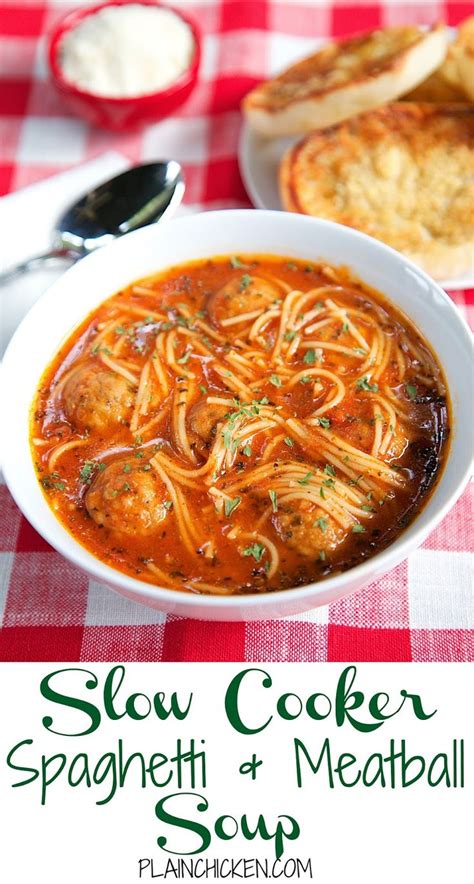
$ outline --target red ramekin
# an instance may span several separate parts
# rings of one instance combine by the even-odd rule
[[[201,48],[200,36],[194,23],[185,15],[170,6],[151,0],[113,0],[88,7],[80,8],[71,12],[57,24],[50,36],[48,52],[49,67],[55,86],[73,111],[95,125],[116,131],[122,131],[137,128],[147,123],[158,122],[169,115],[185,102],[196,83],[200,64]],[[163,89],[135,97],[108,97],[97,95],[76,87],[64,77],[59,59],[59,45],[64,35],[75,28],[83,19],[109,6],[119,6],[137,2],[141,5],[160,7],[172,11],[190,27],[194,38],[195,50],[191,63],[175,82]]]

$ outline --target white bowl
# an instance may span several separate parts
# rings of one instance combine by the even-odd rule
[[[97,580],[125,596],[166,612],[203,619],[238,620],[270,618],[298,613],[333,601],[355,591],[395,566],[424,540],[457,500],[469,477],[473,447],[473,399],[472,344],[469,330],[448,296],[424,273],[394,250],[352,229],[329,222],[294,214],[251,210],[238,210],[206,213],[178,219],[161,226],[151,226],[132,233],[75,264],[46,292],[25,318],[10,343],[3,364],[3,443],[2,466],[7,484],[20,509],[39,533],[58,551]],[[153,586],[110,568],[85,550],[62,527],[46,503],[35,474],[28,439],[30,407],[42,373],[64,341],[78,323],[103,300],[132,281],[181,262],[218,254],[267,253],[348,266],[359,278],[387,296],[412,319],[431,344],[445,370],[452,404],[453,426],[447,463],[435,490],[420,514],[393,544],[370,559],[348,571],[302,587],[274,593],[224,597],[200,596]]]

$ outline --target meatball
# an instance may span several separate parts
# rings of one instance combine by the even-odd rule
[[[222,420],[229,410],[226,406],[214,404],[209,404],[205,401],[200,401],[191,407],[188,418],[190,430],[191,442],[196,445],[198,449],[203,450],[208,449],[214,438],[217,424]]]
[[[62,393],[64,409],[69,420],[79,428],[102,431],[114,424],[123,424],[130,418],[134,401],[134,389],[126,379],[120,375],[99,366],[84,365],[72,374],[65,384]]]
[[[207,304],[208,312],[213,322],[218,325],[221,321],[241,313],[246,313],[265,308],[275,301],[281,298],[282,293],[277,284],[268,281],[260,277],[247,274],[241,274],[232,278],[220,289],[210,295]]]
[[[344,439],[356,448],[362,449],[367,452],[371,451],[374,439],[375,426],[372,407],[369,402],[365,403],[365,413],[352,414],[351,409],[347,407],[343,400],[341,404],[330,410],[324,415],[331,420],[331,427],[335,434]],[[316,405],[319,405],[322,400],[318,400]]]
[[[310,512],[305,509],[296,501],[294,507],[279,511],[273,515],[273,525],[278,534],[285,544],[294,549],[302,555],[315,558],[322,552],[326,554],[334,551],[348,536],[347,531],[332,519],[325,511],[317,507]]]
[[[132,534],[142,536],[148,536],[154,533],[161,522],[165,519],[170,506],[166,506],[166,488],[152,469],[147,470],[140,464],[132,464],[122,460],[113,462],[100,472],[91,488],[87,493],[85,502],[88,513],[99,526],[107,527],[116,534]]]

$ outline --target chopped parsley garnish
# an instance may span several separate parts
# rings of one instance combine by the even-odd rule
[[[131,465],[127,463],[123,465],[123,472],[128,473],[131,471]]]
[[[66,487],[60,476],[58,472],[54,472],[49,475],[44,477],[40,480],[45,490],[51,490],[64,491]]]
[[[191,354],[191,350],[188,350],[182,357],[177,360],[178,365],[179,364],[186,364],[188,361]]]
[[[245,266],[239,258],[238,256],[232,256],[230,259],[230,264],[233,269],[237,269],[241,268]]]
[[[269,400],[267,396],[260,399],[256,399],[249,403],[241,403],[236,397],[233,401],[236,410],[227,414],[226,419],[233,427],[238,418],[243,416],[250,417],[254,417],[260,413],[260,406],[269,404]]]
[[[416,386],[409,384],[407,384],[405,388],[408,396],[411,401],[415,400],[417,395],[417,390]]]
[[[252,449],[250,445],[248,444],[247,443],[243,449],[243,454],[248,457],[250,457],[252,453]]]
[[[314,364],[316,361],[316,354],[314,349],[308,349],[306,353],[305,354],[303,361],[307,364]]]
[[[352,526],[352,533],[365,533],[365,527],[359,523],[356,524]]]
[[[272,374],[269,379],[269,382],[276,387],[281,387],[282,383],[281,379],[278,375],[274,374]]]
[[[336,476],[336,472],[334,467],[330,464],[326,464],[324,468],[324,473],[327,475],[334,477]]]
[[[335,486],[335,484],[334,479],[326,479],[328,480],[323,480],[322,484],[326,487],[329,488],[334,488]]]
[[[321,561],[325,561],[326,559],[326,554],[324,550],[321,550],[319,554],[319,558]]]
[[[284,340],[287,341],[293,341],[298,333],[295,331],[287,331],[284,335]]]
[[[354,347],[353,349],[355,353],[362,356],[366,355],[366,351],[363,349],[359,347]]]
[[[368,512],[374,512],[374,508],[371,506],[367,504],[363,504],[361,508],[365,511]]]
[[[203,385],[199,385],[199,389],[200,391],[203,395],[207,395],[207,388]]]
[[[320,417],[315,419],[315,425],[319,425],[325,429],[329,429],[331,425],[331,423],[330,419],[324,417]]]
[[[177,316],[175,321],[177,326],[183,327],[186,328],[193,328],[193,319],[182,316]]]
[[[143,444],[143,440],[142,436],[138,435],[135,438],[134,443],[134,447],[138,447]]]
[[[284,439],[284,443],[289,447],[293,447],[294,445],[294,441],[290,438],[292,437],[285,437]]]
[[[169,512],[173,506],[173,502],[170,500],[166,500],[167,501],[164,501],[163,505]]]
[[[147,463],[143,465],[142,470],[146,472],[150,471],[152,468],[150,464],[148,463]]]
[[[229,500],[225,500],[224,507],[226,517],[230,517],[233,511],[238,507],[241,502],[241,497],[237,496],[236,498]]]
[[[313,475],[313,472],[309,471],[302,479],[297,480],[299,485],[306,486],[309,482],[310,480]]]
[[[95,470],[97,465],[95,461],[85,461],[81,469],[79,474],[82,481],[89,483]]]
[[[259,543],[255,543],[243,549],[243,555],[247,557],[253,557],[256,562],[260,562],[265,552],[265,546]]]
[[[313,524],[314,527],[319,527],[322,533],[326,533],[328,526],[328,518],[324,517],[319,517]]]
[[[370,384],[367,376],[364,376],[356,381],[356,388],[360,390],[377,393],[379,389],[377,383]]]
[[[268,493],[272,503],[272,510],[275,514],[278,510],[277,493],[270,489]]]
[[[232,429],[227,428],[222,431],[222,436],[224,443],[224,447],[229,450],[232,450],[234,446],[234,441],[232,438]]]
[[[326,496],[323,488],[321,486],[320,489],[320,496],[322,499],[326,499]]]
[[[252,278],[249,274],[245,274],[241,277],[240,288],[241,290],[245,290],[251,283],[252,282]]]
[[[313,377],[309,376],[306,375],[300,378],[300,383],[304,384],[311,383]]]

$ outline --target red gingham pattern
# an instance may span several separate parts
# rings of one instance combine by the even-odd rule
[[[20,514],[4,486],[0,485],[0,660],[246,661],[464,661],[473,659],[472,551],[473,491],[469,487],[451,513],[410,559],[354,596],[305,615],[260,623],[205,623],[164,615],[127,601],[91,581],[47,546]],[[187,183],[186,202],[192,210],[250,206],[238,172],[236,152],[240,124],[239,101],[251,86],[290,57],[309,51],[313,40],[348,34],[381,25],[405,22],[430,23],[442,18],[454,26],[472,11],[472,3],[404,2],[353,3],[300,0],[228,0],[174,1],[198,22],[203,38],[203,63],[199,85],[177,116],[139,134],[113,135],[92,129],[71,115],[46,79],[44,34],[74,5],[57,0],[44,3],[3,1],[0,10],[0,193],[7,193],[88,160],[113,147],[134,163],[167,154],[183,162]],[[474,325],[474,291],[450,293],[461,311]]]

